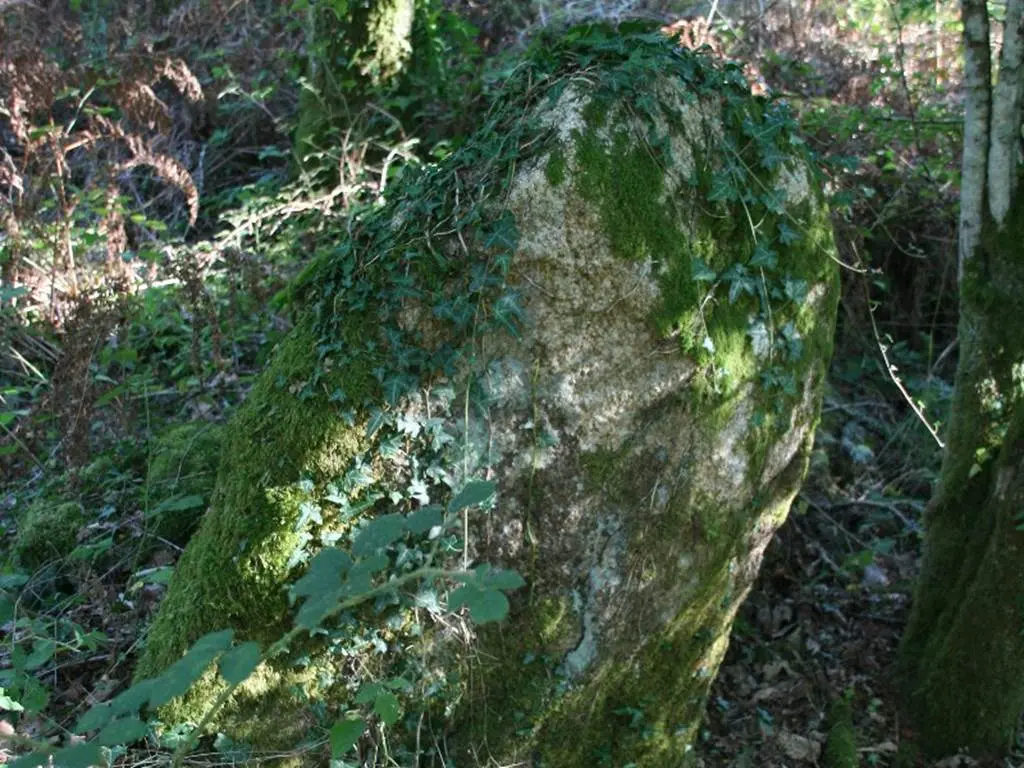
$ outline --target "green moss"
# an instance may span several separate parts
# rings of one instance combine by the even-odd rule
[[[19,519],[17,534],[12,549],[22,567],[33,571],[44,563],[66,557],[76,546],[78,532],[85,521],[85,514],[82,505],[76,502],[57,502],[43,498],[33,503]]]
[[[220,456],[223,429],[218,424],[192,423],[176,427],[156,439],[150,451],[152,457],[147,475],[147,487],[153,523],[151,531],[154,535],[183,547],[197,528],[213,488]]]
[[[179,658],[194,640],[208,632],[231,626],[239,640],[252,639],[266,646],[287,630],[289,609],[281,586],[289,573],[288,561],[302,537],[294,525],[305,497],[300,484],[305,479],[313,489],[332,478],[363,449],[364,431],[362,425],[346,426],[327,394],[339,386],[355,394],[377,386],[369,371],[374,365],[373,357],[323,377],[316,393],[306,396],[308,384],[319,364],[308,317],[283,343],[226,432],[218,484],[210,508],[198,532],[180,560],[167,597],[147,637],[145,649],[135,671],[136,680],[155,676]],[[199,719],[219,687],[212,684],[170,704],[161,714],[167,723]],[[356,322],[350,330],[356,339],[362,331]]]
[[[856,732],[853,725],[851,705],[847,699],[839,699],[833,703],[829,718],[830,724],[823,756],[823,764],[825,768],[856,768],[860,764],[856,741]]]
[[[561,147],[554,147],[545,166],[545,173],[548,181],[554,188],[560,185],[564,182],[566,175],[566,160],[565,155]]]

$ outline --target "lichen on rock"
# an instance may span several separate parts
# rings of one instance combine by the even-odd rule
[[[532,56],[496,101],[488,125],[443,163],[404,175],[388,203],[353,223],[351,236],[330,245],[295,286],[301,319],[229,429],[222,471],[211,510],[183,558],[150,636],[139,674],[159,672],[201,634],[229,623],[240,637],[269,642],[287,623],[286,584],[301,572],[304,554],[327,542],[344,541],[362,515],[404,512],[441,502],[471,477],[486,476],[498,486],[494,506],[470,524],[460,557],[516,569],[527,579],[506,624],[465,635],[395,617],[379,640],[396,654],[375,657],[375,674],[402,662],[445,680],[447,745],[455,753],[551,767],[683,765],[738,609],[804,475],[831,345],[838,289],[829,222],[785,107],[750,96],[735,70],[674,47],[656,32],[584,27]],[[316,657],[329,670],[332,650],[362,626],[355,622],[299,651],[279,667]],[[322,696],[342,708],[351,703],[353,680],[323,672]],[[174,716],[195,718],[216,688],[178,703]]]

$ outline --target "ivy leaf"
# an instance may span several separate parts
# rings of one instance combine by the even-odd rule
[[[693,280],[700,282],[712,282],[716,279],[717,275],[702,259],[695,257],[691,259],[691,276]]]
[[[307,571],[291,588],[291,594],[293,598],[308,597],[330,591],[336,591],[341,588],[344,576],[352,565],[352,559],[347,553],[335,547],[330,547],[320,551],[312,560]]]
[[[756,288],[756,283],[748,276],[744,275],[735,278],[731,281],[729,291],[729,301],[731,305],[744,293],[753,295]]]
[[[299,508],[300,514],[294,526],[294,531],[300,531],[311,521],[318,525],[322,525],[323,521],[321,507],[315,503],[310,501],[303,501]]]
[[[261,657],[261,650],[259,644],[253,641],[248,641],[233,648],[222,656],[219,662],[219,670],[222,677],[231,685],[239,684],[248,678],[260,663]]]
[[[717,171],[713,174],[711,188],[708,197],[709,201],[718,201],[731,202],[738,199],[738,191],[730,174],[725,171]]]
[[[329,737],[331,748],[332,757],[338,759],[350,751],[366,729],[366,722],[358,718],[337,721],[330,730]]]
[[[399,720],[400,713],[400,704],[398,698],[394,693],[387,691],[382,691],[376,698],[374,706],[374,710],[385,724],[390,726]]]
[[[753,267],[763,268],[771,270],[776,268],[778,261],[778,253],[761,243],[760,242],[755,248],[753,255],[749,264]]]
[[[507,616],[509,609],[509,602],[503,593],[495,589],[481,588],[472,584],[466,584],[455,589],[449,594],[448,604],[450,610],[456,611],[464,605],[468,607],[472,621],[477,624],[483,624],[502,620]]]
[[[779,189],[768,191],[761,197],[761,201],[770,212],[777,215],[781,215],[785,210],[785,205],[787,197],[785,190]]]
[[[788,322],[781,328],[781,334],[784,340],[787,353],[790,360],[797,360],[802,357],[803,349],[803,340],[798,330],[793,322]]]
[[[148,725],[136,717],[127,717],[108,723],[96,737],[95,743],[104,746],[113,746],[130,744],[144,738],[148,731]]]
[[[794,243],[800,239],[800,234],[787,225],[786,222],[780,222],[778,226],[779,234],[778,236],[781,243],[787,245]]]
[[[765,322],[759,318],[752,321],[748,329],[747,334],[751,338],[753,349],[755,356],[762,359],[767,358],[770,351],[770,334]]]
[[[379,409],[374,409],[366,426],[366,435],[367,439],[372,439],[378,430],[383,426],[386,417],[384,412]]]
[[[401,538],[405,530],[405,517],[398,514],[387,514],[375,518],[358,533],[353,542],[352,549],[353,555],[360,557],[373,554]]]
[[[429,505],[416,510],[408,515],[406,519],[406,528],[412,533],[416,535],[421,535],[436,526],[440,526],[443,522],[442,508],[438,505]]]
[[[450,502],[448,506],[449,513],[454,514],[466,508],[482,504],[488,501],[495,494],[496,484],[491,481],[474,480],[466,484]]]
[[[807,297],[808,289],[807,281],[800,279],[784,278],[784,285],[785,294],[787,298],[797,304],[803,303]]]

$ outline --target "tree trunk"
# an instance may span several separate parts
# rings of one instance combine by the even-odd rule
[[[320,163],[305,164],[306,156],[329,149],[332,129],[343,129],[351,125],[365,104],[367,92],[371,88],[387,85],[401,75],[412,53],[412,34],[416,0],[350,0],[328,8],[314,4],[310,10],[308,41],[308,82],[300,96],[298,126],[296,132],[296,151],[303,167],[313,167]]]
[[[925,555],[912,613],[903,641],[900,660],[908,711],[925,751],[936,756],[967,748],[977,755],[998,755],[1008,748],[1024,703],[1024,533],[1020,529],[1024,498],[1024,416],[1021,405],[1024,382],[1024,314],[1020,310],[1020,297],[1024,295],[1024,202],[1018,192],[1021,76],[1021,0],[1009,2],[998,85],[991,87],[987,13],[984,0],[964,0],[967,99],[960,227],[960,355],[944,460],[936,493],[926,513]]]

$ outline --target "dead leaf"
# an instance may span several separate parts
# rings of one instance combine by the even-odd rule
[[[785,731],[780,731],[776,737],[779,746],[789,759],[812,763],[817,762],[821,752],[821,745],[817,742],[800,735]]]

